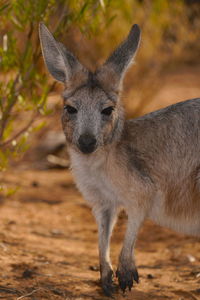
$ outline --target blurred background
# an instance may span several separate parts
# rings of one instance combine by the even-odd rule
[[[123,96],[128,118],[138,116],[148,112],[188,98],[198,97],[199,93],[200,51],[200,0],[178,0],[174,1],[162,0],[147,1],[143,0],[81,0],[77,1],[67,0],[43,0],[27,1],[23,0],[13,1],[1,0],[0,13],[1,20],[0,27],[0,167],[3,172],[11,162],[20,159],[28,147],[32,149],[40,145],[41,138],[47,136],[47,143],[53,143],[53,139],[62,139],[61,134],[57,135],[57,131],[61,132],[59,118],[62,105],[59,95],[63,87],[58,83],[54,82],[46,72],[42,58],[38,35],[38,22],[43,21],[48,27],[58,40],[63,42],[87,67],[93,70],[102,63],[113,50],[127,35],[133,23],[138,23],[142,30],[142,42],[134,65],[129,72],[125,79]]]
[[[3,216],[0,221],[1,238],[0,247],[2,251],[2,268],[7,268],[8,273],[3,279],[5,283],[3,291],[3,299],[13,293],[19,297],[25,294],[38,292],[34,278],[53,271],[57,276],[54,281],[55,289],[49,288],[49,282],[43,284],[48,291],[47,297],[43,289],[38,299],[65,299],[65,293],[73,299],[76,295],[57,286],[63,275],[55,272],[64,268],[66,276],[69,267],[50,250],[52,243],[74,268],[70,269],[74,282],[90,279],[89,287],[85,287],[86,295],[93,287],[93,271],[98,279],[97,266],[96,237],[96,228],[89,210],[76,190],[69,171],[69,162],[60,122],[62,103],[61,94],[62,86],[54,81],[47,72],[42,58],[38,35],[38,25],[40,21],[44,22],[57,39],[63,43],[89,68],[93,70],[102,63],[113,50],[127,35],[133,23],[140,24],[142,32],[142,41],[134,64],[129,71],[125,79],[123,97],[127,118],[133,118],[176,102],[200,96],[200,0],[194,0],[73,0],[0,0],[0,201]],[[168,294],[169,275],[163,279],[168,285],[163,286],[166,290],[165,296],[171,299],[198,299],[197,285],[200,276],[196,269],[189,279],[184,277],[190,269],[190,265],[200,262],[195,253],[200,253],[198,243],[191,247],[191,238],[185,239],[166,230],[165,235],[150,224],[142,234],[142,238],[153,243],[164,259],[170,259],[176,266],[186,264],[181,278],[170,265],[168,274],[174,274],[176,280],[190,280],[190,289],[184,294],[184,284],[178,288],[179,292]],[[94,265],[83,258],[81,269],[89,267],[82,277],[75,261],[69,254],[84,255],[87,248],[92,248],[89,257],[95,261]],[[148,294],[135,293],[135,299],[149,299],[149,282],[153,277],[144,267],[144,287]],[[142,261],[146,259],[145,249],[149,249],[149,244],[144,244],[140,238],[137,246],[145,252],[141,254]],[[23,280],[30,280],[31,292],[28,287],[23,290],[21,284],[17,279],[20,275]],[[115,235],[114,244],[122,238],[123,229]],[[158,239],[153,240],[148,233],[150,229],[158,234]],[[151,299],[165,299],[153,295],[160,287],[156,285]],[[158,278],[164,276],[162,269],[158,267]],[[14,284],[13,289],[4,289],[10,284]],[[151,263],[155,264],[154,257],[150,255]],[[93,299],[99,299],[96,294],[92,294]],[[180,245],[174,247],[178,240]],[[46,272],[44,266],[49,265]],[[38,243],[44,246],[38,247]]]

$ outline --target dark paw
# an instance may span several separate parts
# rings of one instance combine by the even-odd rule
[[[138,283],[139,283],[139,276],[137,270],[137,269],[130,270],[126,270],[124,269],[123,271],[119,270],[116,271],[116,275],[118,279],[119,285],[123,292],[125,292],[126,288],[128,288],[130,292],[132,287],[133,287],[133,283],[134,281]]]
[[[115,288],[115,287],[113,283],[113,272],[114,271],[110,270],[106,277],[101,278],[101,284],[103,291],[106,296],[112,297],[113,292],[114,294]]]

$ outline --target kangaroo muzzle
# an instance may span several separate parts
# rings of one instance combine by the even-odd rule
[[[96,148],[97,141],[96,139],[93,135],[86,133],[84,134],[83,134],[79,137],[78,142],[78,146],[82,153],[88,154],[93,152]]]

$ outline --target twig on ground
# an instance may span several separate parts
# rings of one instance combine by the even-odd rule
[[[32,295],[36,292],[40,290],[41,290],[41,288],[37,288],[39,289],[36,289],[29,293],[21,296],[16,299],[19,300],[20,300],[24,298],[28,297]]]

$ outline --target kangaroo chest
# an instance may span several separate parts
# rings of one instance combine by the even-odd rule
[[[78,155],[71,155],[71,160],[72,172],[76,182],[77,187],[81,192],[87,201],[91,202],[91,204],[98,202],[102,202],[102,204],[108,203],[112,203],[118,206],[120,205],[119,192],[116,187],[113,183],[111,178],[109,172],[106,171],[104,159],[85,159]]]

